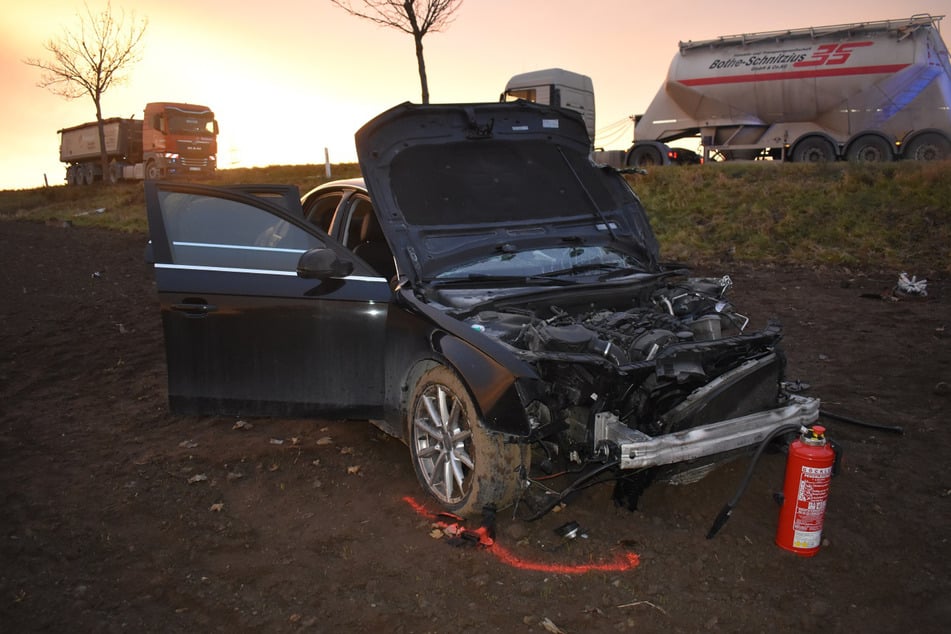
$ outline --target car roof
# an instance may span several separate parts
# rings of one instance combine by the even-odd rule
[[[362,177],[336,180],[323,183],[310,190],[302,196],[302,200],[306,200],[313,195],[329,190],[338,189],[351,189],[365,193],[367,193],[366,183]]]

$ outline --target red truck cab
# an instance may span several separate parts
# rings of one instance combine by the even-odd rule
[[[145,105],[143,126],[143,160],[145,164],[145,179],[156,179],[174,176],[212,176],[216,169],[218,124],[211,109],[200,105],[166,102],[156,102]]]

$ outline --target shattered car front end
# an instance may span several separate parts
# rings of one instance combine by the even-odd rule
[[[745,332],[748,319],[735,311],[725,297],[731,279],[686,278],[669,282],[665,276],[652,276],[643,282],[633,281],[608,293],[561,292],[562,307],[553,298],[497,301],[473,310],[462,310],[459,315],[473,330],[496,340],[535,369],[538,379],[520,380],[516,385],[529,422],[530,433],[519,442],[530,442],[542,449],[542,467],[552,472],[559,461],[561,467],[612,464],[619,470],[655,470],[650,477],[682,483],[697,479],[739,450],[754,448],[778,429],[794,424],[798,427],[816,422],[819,402],[783,391],[785,358],[780,347],[781,327],[773,322],[760,332]],[[451,304],[452,298],[437,292],[438,300]]]
[[[642,204],[619,173],[591,162],[583,126],[569,113],[526,105],[417,107],[406,104],[383,114],[356,135],[362,170],[389,237],[408,300],[435,314],[441,326],[507,369],[487,383],[483,373],[448,355],[446,359],[473,392],[483,427],[522,447],[519,489],[490,502],[511,503],[538,475],[575,474],[579,482],[595,473],[603,477],[688,482],[703,477],[712,467],[773,437],[776,431],[814,423],[820,413],[818,400],[789,394],[783,389],[785,364],[778,322],[754,333],[728,300],[731,278],[695,278],[659,262],[659,250]],[[470,467],[461,460],[455,475],[461,486]],[[478,501],[456,508],[477,513]],[[436,491],[442,503],[455,499]],[[518,399],[499,397],[514,390]],[[447,474],[445,493],[453,490]]]

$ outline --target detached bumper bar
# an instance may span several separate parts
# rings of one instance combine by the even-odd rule
[[[665,435],[652,437],[623,425],[614,414],[606,411],[595,415],[595,446],[598,450],[607,451],[613,456],[619,449],[621,469],[637,469],[684,462],[759,444],[774,430],[788,424],[807,426],[819,420],[820,400],[791,394],[789,404],[784,407],[773,409]]]

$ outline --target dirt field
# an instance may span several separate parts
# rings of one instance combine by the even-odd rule
[[[807,382],[829,412],[906,429],[901,436],[829,421],[830,436],[845,447],[844,472],[833,481],[822,550],[812,559],[799,558],[773,545],[778,512],[772,493],[781,487],[785,458],[767,454],[728,525],[711,541],[704,535],[739,483],[748,464],[741,460],[688,487],[654,485],[634,513],[613,506],[609,484],[589,489],[561,510],[530,524],[500,513],[496,549],[458,548],[432,534],[432,522],[409,502],[436,509],[420,494],[406,448],[362,421],[342,421],[201,419],[170,416],[166,406],[164,353],[154,285],[142,259],[144,236],[3,221],[0,228],[0,631],[194,632],[234,631],[397,632],[951,632],[951,496],[949,410],[951,406],[951,281],[931,279],[928,300],[894,302],[861,297],[891,288],[900,273],[723,266],[735,280],[734,302],[760,326],[772,315],[784,322],[790,378]],[[569,521],[577,521],[588,537],[564,541],[554,530]]]

